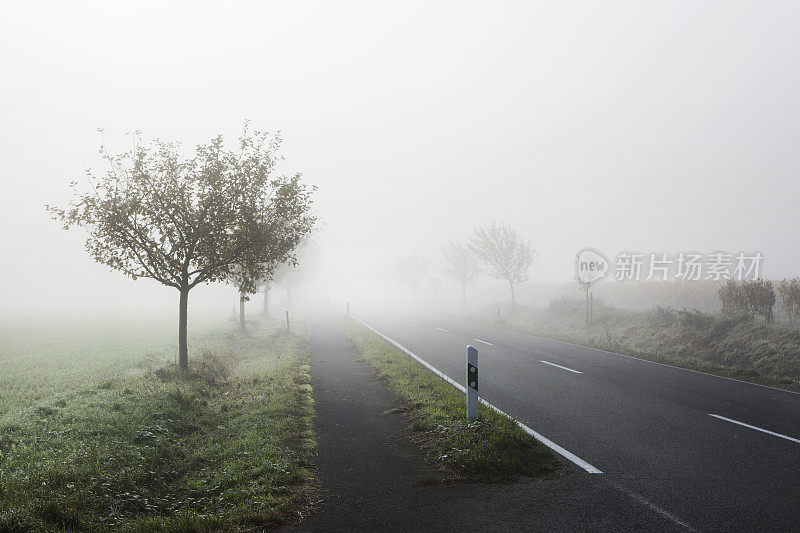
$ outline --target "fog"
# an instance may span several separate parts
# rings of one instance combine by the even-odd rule
[[[758,251],[764,255],[763,274],[771,279],[800,275],[800,250],[796,247],[800,130],[800,5],[794,2],[532,3],[329,2],[205,3],[18,2],[0,7],[2,138],[0,145],[0,247],[2,251],[0,316],[12,317],[44,315],[175,314],[176,292],[148,280],[132,281],[92,262],[85,252],[80,230],[65,232],[44,212],[44,203],[66,205],[70,198],[67,184],[89,167],[102,172],[97,127],[113,152],[129,147],[124,133],[140,129],[145,137],[180,140],[188,149],[221,133],[233,143],[246,118],[259,128],[283,133],[286,172],[302,171],[306,182],[319,186],[314,206],[320,219],[311,285],[332,300],[391,292],[397,265],[414,258],[431,266],[426,278],[440,278],[444,292],[458,290],[438,270],[440,246],[448,239],[467,239],[475,227],[495,221],[511,224],[540,251],[528,283],[570,283],[576,251],[589,246],[605,252]],[[237,295],[232,287],[219,285],[196,288],[189,301],[193,312],[232,314]]]

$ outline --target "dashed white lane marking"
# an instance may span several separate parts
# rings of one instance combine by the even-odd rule
[[[411,321],[415,323],[419,324],[423,323],[419,320],[415,319],[411,319]]]
[[[602,474],[603,472],[580,458],[536,432],[529,427],[488,402],[482,398],[478,400],[491,409],[507,417],[512,420],[527,433],[531,435],[543,444],[555,452],[564,457],[586,471],[591,474]],[[402,351],[430,370],[436,375],[462,392],[466,393],[466,388],[394,340],[375,329],[360,319],[351,314],[350,317],[357,321],[365,327]]]
[[[709,413],[709,416],[735,424],[739,425],[768,434],[791,441],[796,443],[800,443],[800,439],[795,438],[782,434],[747,424],[743,422],[721,416],[715,414]]]
[[[439,327],[438,327],[435,329],[445,332],[447,332],[447,330],[443,328]]]
[[[584,372],[579,371],[563,366],[550,362],[543,360],[539,361],[543,363],[549,365],[578,374],[582,374]]]
[[[480,339],[474,338],[473,339],[473,340],[490,346],[493,346],[493,344],[489,342]]]
[[[640,495],[614,482],[610,481],[608,483],[641,504],[649,508],[656,513],[671,521],[689,531],[698,531],[690,525],[673,514],[652,503]]]
[[[775,387],[741,380],[700,371],[659,362],[600,349],[541,336],[528,333],[499,328],[495,328],[506,333],[510,333],[561,344],[587,350],[625,358],[635,361],[671,368],[682,371],[699,374],[711,377],[740,383],[757,387],[769,389],[783,393],[796,395],[800,395],[800,392]]]

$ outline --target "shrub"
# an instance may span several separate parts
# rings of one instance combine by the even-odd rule
[[[584,303],[574,298],[567,296],[562,296],[551,301],[548,305],[548,311],[554,314],[562,316],[570,315],[583,310]]]
[[[738,281],[728,280],[719,290],[719,296],[722,306],[722,314],[731,315],[742,313],[758,314],[763,316],[766,322],[771,322],[773,317],[773,309],[775,301],[775,295],[771,281],[760,279]]]
[[[787,313],[791,322],[795,322],[800,314],[800,278],[794,278],[789,280],[785,279],[778,284],[778,293],[781,298],[781,302],[784,309]]]
[[[652,322],[658,325],[670,327],[676,322],[677,316],[674,310],[670,308],[666,307],[658,306],[654,312],[651,316]]]
[[[678,312],[680,322],[683,326],[699,330],[706,330],[710,328],[714,321],[712,316],[703,313],[698,310],[690,310],[684,309]]]

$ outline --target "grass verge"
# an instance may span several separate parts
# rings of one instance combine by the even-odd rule
[[[315,489],[313,472],[307,461],[314,444],[312,429],[313,406],[309,381],[309,346],[306,338],[263,328],[244,336],[230,330],[216,335],[215,346],[193,360],[190,373],[184,376],[169,365],[137,376],[120,377],[58,393],[43,401],[4,417],[0,423],[0,532],[51,531],[243,531],[293,521],[308,503]]]
[[[508,482],[522,476],[542,476],[556,471],[560,466],[547,448],[525,432],[512,420],[480,404],[479,420],[469,422],[465,417],[465,395],[436,376],[403,353],[360,325],[349,321],[344,324],[349,337],[364,359],[387,383],[400,402],[407,416],[412,439],[419,444],[430,460],[450,473],[456,478],[471,481]]]

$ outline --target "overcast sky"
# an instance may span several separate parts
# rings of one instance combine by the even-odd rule
[[[307,182],[318,185],[317,210],[325,225],[317,238],[329,283],[368,278],[399,257],[421,254],[435,264],[443,240],[468,236],[473,227],[493,220],[511,223],[542,252],[531,274],[538,281],[568,281],[576,251],[587,245],[605,252],[761,251],[767,277],[800,276],[797,215],[800,132],[800,5],[796,2],[365,2],[101,2],[17,2],[0,7],[2,138],[0,142],[0,244],[1,256],[0,315],[68,310],[73,303],[95,310],[173,301],[173,290],[133,282],[93,264],[83,250],[80,231],[62,232],[43,210],[44,203],[66,204],[68,182],[89,166],[99,170],[97,127],[105,128],[111,150],[127,148],[123,132],[142,130],[145,136],[179,140],[190,147],[222,132],[233,141],[246,117],[259,129],[282,130],[287,169],[302,171]]]

